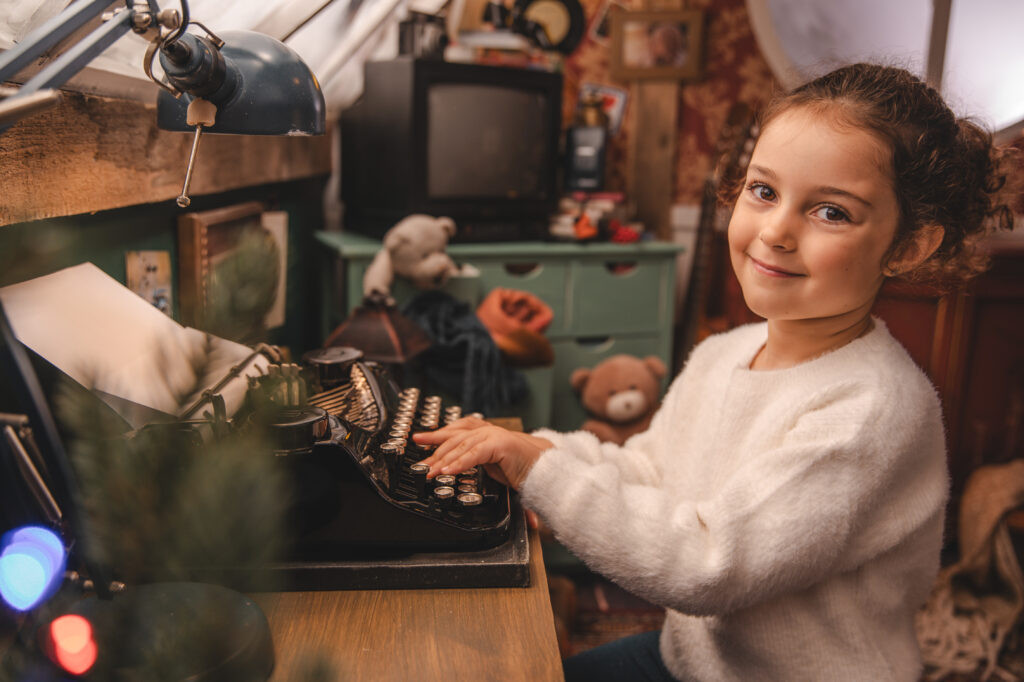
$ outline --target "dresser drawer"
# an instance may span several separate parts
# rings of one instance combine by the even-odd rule
[[[572,265],[569,314],[572,335],[636,333],[661,331],[671,327],[672,306],[669,298],[673,290],[674,264],[671,259],[644,257],[614,259],[610,258],[581,260]]]

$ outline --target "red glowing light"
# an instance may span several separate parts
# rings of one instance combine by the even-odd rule
[[[53,644],[55,657],[58,663],[69,673],[79,675],[89,670],[95,662],[97,655],[97,648],[92,635],[92,627],[88,620],[78,615],[69,614],[57,618],[51,623],[50,633]]]

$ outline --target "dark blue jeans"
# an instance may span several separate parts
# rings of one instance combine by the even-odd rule
[[[659,649],[660,630],[626,637],[583,652],[562,661],[566,682],[676,682],[664,664]]]

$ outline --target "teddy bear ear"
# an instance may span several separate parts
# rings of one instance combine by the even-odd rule
[[[650,371],[659,379],[664,377],[667,373],[667,368],[663,361],[659,357],[651,355],[652,356],[646,356],[643,361]]]
[[[454,220],[446,216],[438,218],[438,222],[443,228],[448,236],[450,237],[454,235],[456,231],[456,226]]]
[[[578,368],[571,373],[570,380],[570,384],[575,391],[579,392],[591,375],[591,370],[587,368]]]

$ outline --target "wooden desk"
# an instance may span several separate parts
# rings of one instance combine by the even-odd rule
[[[331,665],[332,675],[322,679],[417,682],[461,680],[515,682],[563,681],[563,677],[540,544],[536,530],[530,531],[530,587],[513,588],[295,592],[252,595],[270,621],[277,661],[272,681],[279,682],[308,679],[306,668],[319,660]]]

